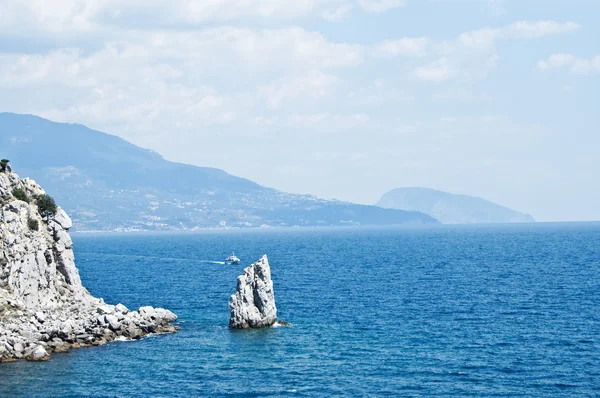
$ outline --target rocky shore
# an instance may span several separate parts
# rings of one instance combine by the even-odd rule
[[[9,362],[23,358],[36,361],[47,360],[52,352],[65,352],[73,348],[100,345],[119,339],[137,339],[152,333],[171,333],[178,329],[170,323],[178,319],[176,315],[166,309],[143,307],[136,311],[131,311],[121,304],[108,306],[102,299],[93,297],[83,286],[75,265],[71,239],[68,232],[72,225],[69,216],[49,198],[41,187],[30,179],[20,179],[16,173],[6,170],[0,173],[0,362]]]

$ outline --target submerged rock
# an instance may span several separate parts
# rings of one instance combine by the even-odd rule
[[[274,294],[269,263],[266,254],[260,260],[245,269],[242,274],[237,279],[237,286],[236,293],[232,295],[229,302],[230,318],[229,327],[236,329],[258,328],[271,327],[277,320],[277,310],[275,304]]]
[[[21,179],[13,172],[0,172],[0,362],[8,362],[23,358],[34,361],[47,360],[52,352],[65,352],[72,348],[104,344],[119,338],[138,339],[149,333],[170,333],[177,329],[169,324],[178,317],[168,310],[143,307],[138,311],[131,312],[122,304],[114,306],[92,296],[83,286],[74,261],[73,244],[68,232],[72,225],[69,216],[58,206],[53,217],[41,217],[36,201],[46,192],[34,181],[29,179]]]

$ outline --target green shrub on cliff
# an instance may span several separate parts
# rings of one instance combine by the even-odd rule
[[[30,202],[30,199],[24,190],[20,188],[14,188],[12,192],[13,196],[17,199],[28,203]]]
[[[39,223],[37,220],[30,218],[28,218],[28,226],[30,230],[34,231],[38,231],[39,229]]]
[[[37,197],[37,204],[38,210],[41,216],[47,221],[56,214],[57,210],[57,206],[54,200],[50,195],[45,194]]]
[[[8,167],[9,167],[8,164],[10,161],[7,159],[3,159],[1,160],[0,161],[0,172],[6,172]]]

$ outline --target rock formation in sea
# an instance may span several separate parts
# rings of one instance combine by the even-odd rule
[[[235,329],[260,328],[269,327],[273,325],[277,322],[277,311],[276,307],[269,263],[266,254],[261,259],[250,266],[244,269],[243,273],[237,279],[237,284],[236,293],[232,295],[229,302],[230,318],[229,327]]]
[[[0,362],[8,362],[23,358],[36,361],[48,359],[52,352],[65,352],[72,348],[104,344],[117,339],[138,339],[150,333],[168,333],[177,331],[177,327],[170,325],[178,318],[172,312],[162,308],[142,307],[137,311],[130,311],[123,305],[108,305],[101,299],[93,297],[83,286],[74,261],[73,244],[69,234],[72,223],[68,215],[59,207],[52,200],[36,182],[28,178],[22,179],[8,168],[0,171]]]

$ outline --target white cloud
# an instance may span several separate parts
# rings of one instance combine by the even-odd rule
[[[229,21],[244,17],[275,18],[292,18],[321,13],[325,10],[338,9],[346,4],[346,0],[295,0],[291,1],[273,0],[150,0],[151,6],[155,11],[152,15],[160,17],[163,22],[170,23],[186,22],[194,24],[211,21]],[[129,0],[124,3],[120,0],[103,0],[112,2],[111,8],[121,9],[120,14],[115,15],[115,19],[121,19],[124,14],[137,14],[141,8],[148,7],[148,0]]]
[[[520,21],[502,28],[487,28],[475,30],[463,33],[458,38],[457,43],[466,48],[480,50],[491,50],[499,39],[539,38],[552,35],[558,35],[572,32],[577,30],[581,27],[573,22],[560,23],[553,21]]]
[[[298,77],[296,76],[280,79],[258,89],[261,96],[270,108],[277,109],[283,106],[287,102],[292,102],[300,98],[304,101],[321,99],[329,95],[340,84],[340,80],[335,76],[318,71],[311,71],[305,75]]]
[[[296,0],[291,2],[274,0],[192,0],[190,1],[183,1],[182,10],[188,14],[188,18],[193,21],[226,20],[247,15],[251,16],[270,17],[288,17],[308,14],[324,2],[315,0]],[[161,2],[169,6],[172,5],[172,0]]]
[[[553,54],[546,60],[538,61],[538,68],[543,71],[551,69],[556,69],[569,68],[570,73],[588,75],[586,74],[600,73],[600,55],[590,59],[579,58],[571,54]]]
[[[269,18],[295,18],[312,14],[334,16],[337,9],[338,17],[348,11],[345,0],[295,0],[291,1],[273,0],[93,0],[10,0],[2,5],[0,16],[0,29],[6,30],[27,28],[35,32],[46,31],[55,33],[76,31],[80,32],[109,27],[129,28],[133,27],[151,29],[168,26],[180,28],[187,25],[196,25],[208,22],[223,22],[246,17]]]
[[[404,90],[399,88],[393,84],[383,79],[375,79],[372,84],[362,87],[352,87],[346,96],[347,102],[342,99],[339,102],[358,109],[379,109],[387,104],[393,103],[397,104],[404,102],[414,101],[414,96]]]
[[[369,12],[376,13],[382,13],[392,9],[402,7],[406,5],[406,0],[358,0],[358,4],[364,9]]]
[[[571,72],[579,74],[583,74],[600,73],[600,56],[597,56],[590,60],[579,58],[576,59],[571,69]]]
[[[455,78],[461,78],[469,80],[484,78],[489,71],[497,67],[500,58],[495,52],[497,42],[501,40],[533,39],[553,35],[565,34],[580,29],[578,24],[571,22],[562,23],[553,21],[520,21],[513,24],[498,28],[486,28],[469,31],[461,34],[453,40],[442,41],[436,42],[426,37],[416,38],[403,38],[383,41],[375,45],[372,52],[373,56],[389,58],[407,56],[429,58],[426,63],[413,69],[414,74],[418,79],[434,82],[440,82]],[[586,66],[580,63],[580,69],[585,70]]]
[[[486,28],[462,33],[458,38],[455,45],[472,50],[487,51],[492,49],[497,39],[501,37],[502,31],[501,29],[496,29]]]
[[[336,89],[339,79],[324,70],[358,65],[362,60],[363,47],[350,44],[329,42],[321,34],[297,28],[258,30],[225,27],[192,32],[131,33],[125,41],[106,43],[104,47],[92,52],[75,49],[52,50],[42,54],[22,54],[0,53],[0,89],[4,94],[4,102],[11,96],[13,109],[19,112],[18,102],[28,111],[60,121],[78,121],[106,129],[116,128],[122,132],[135,126],[136,132],[124,132],[125,136],[135,140],[136,134],[168,130],[176,118],[183,128],[192,129],[197,127],[237,123],[254,118],[258,107],[265,106],[273,111],[293,104],[295,112],[300,112],[317,100],[327,96]],[[31,92],[41,93],[32,97]]]
[[[519,21],[501,30],[502,35],[507,37],[528,38],[537,38],[552,35],[558,35],[572,32],[577,30],[581,27],[573,22],[560,23],[553,21],[539,21],[535,22]]]
[[[570,54],[553,54],[545,61],[539,61],[538,67],[543,70],[547,69],[560,68],[570,65],[575,61],[576,57]]]
[[[155,55],[172,60],[178,60],[196,63],[205,70],[208,59],[213,68],[235,68],[240,64],[253,68],[276,69],[305,69],[345,67],[359,65],[363,60],[363,46],[346,43],[329,42],[321,33],[307,31],[300,28],[269,29],[257,30],[228,27],[223,27],[193,32],[177,32],[155,33],[141,38],[145,48],[149,48]]]
[[[288,118],[288,122],[290,125],[313,129],[317,129],[320,131],[332,132],[336,131],[352,129],[361,127],[365,127],[369,123],[370,119],[368,115],[361,113],[352,114],[348,115],[344,114],[316,113],[312,114],[293,114]]]
[[[434,82],[440,82],[454,77],[457,73],[450,64],[447,58],[441,58],[431,63],[420,67],[417,67],[414,71],[415,75],[420,79]]]
[[[34,36],[45,32],[67,35],[71,33],[78,33],[103,31],[107,33],[112,29],[140,29],[153,30],[158,28],[177,29],[194,26],[201,26],[208,22],[217,22],[226,23],[245,18],[270,19],[279,22],[283,19],[292,19],[310,16],[319,16],[330,21],[338,21],[344,19],[351,11],[356,3],[363,9],[375,13],[381,13],[405,5],[405,0],[355,0],[316,0],[92,0],[7,0],[0,7],[0,32],[19,32],[23,35]]]
[[[180,51],[188,51],[190,55],[184,53],[184,57],[203,57],[218,58],[224,53],[239,59],[250,66],[271,67],[279,67],[284,64],[286,67],[329,68],[359,65],[363,59],[363,48],[359,45],[331,42],[318,32],[309,32],[300,28],[270,29],[257,31],[249,29],[225,28],[219,28],[197,33],[177,33],[153,36],[159,40],[164,40],[159,47],[164,51],[178,57]]]
[[[21,29],[25,27],[36,30],[46,30],[55,32],[59,32],[73,30],[84,31],[93,28],[92,18],[99,10],[105,0],[101,0],[94,2],[79,0],[57,0],[53,1],[37,0],[9,0],[2,5],[0,16],[0,30]]]
[[[403,56],[422,56],[426,54],[429,41],[426,37],[419,38],[403,38],[395,40],[387,40],[380,43],[375,46],[375,55],[386,57]]]
[[[349,3],[345,3],[336,8],[324,10],[321,15],[325,19],[329,21],[340,21],[346,18],[354,8],[354,5]]]
[[[447,80],[451,78],[458,77],[469,79],[478,79],[486,76],[488,71],[497,67],[499,57],[495,52],[497,42],[504,40],[522,40],[569,33],[579,29],[579,25],[572,22],[561,23],[553,21],[521,21],[499,28],[483,28],[462,33],[454,40],[431,43],[428,47],[430,56],[437,57],[437,61],[415,68],[415,75],[421,79],[436,82]]]
[[[59,108],[46,103],[40,105],[40,110],[36,112],[42,116],[61,121],[85,121],[85,123],[97,126],[117,126],[124,136],[135,140],[141,137],[145,140],[148,133],[158,134],[161,130],[184,129],[188,130],[204,126],[230,124],[241,116],[247,103],[242,96],[218,94],[214,89],[203,87],[192,89],[176,84],[167,84],[158,80],[125,88],[110,84],[99,85],[92,93],[80,95],[77,102],[67,107]],[[72,91],[64,94],[73,95],[77,93]]]
[[[485,101],[491,99],[488,95],[484,93],[475,93],[468,90],[460,87],[456,87],[445,91],[439,92],[433,94],[432,98],[436,100],[451,101]]]

